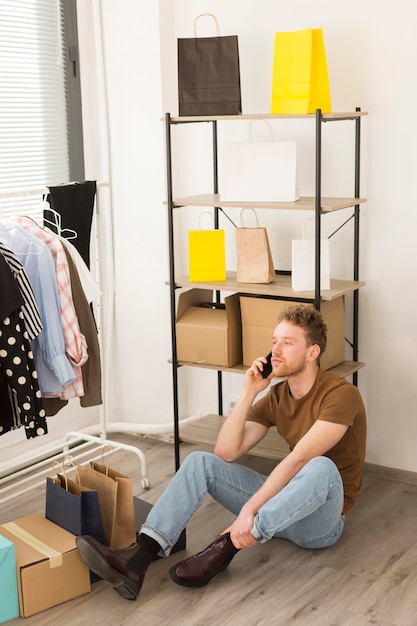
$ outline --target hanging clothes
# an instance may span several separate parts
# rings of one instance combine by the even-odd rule
[[[67,259],[71,278],[71,283],[74,303],[82,332],[86,335],[89,354],[88,361],[81,367],[85,391],[84,396],[80,398],[80,404],[84,407],[94,406],[102,404],[101,375],[101,367],[100,350],[96,325],[92,312],[82,287],[80,279],[75,265],[67,249],[67,245],[65,243],[64,250],[67,255]]]
[[[74,244],[85,262],[88,268],[90,268],[90,244],[91,228],[96,192],[96,181],[83,181],[49,187],[50,194],[47,197],[50,207],[61,216],[61,228],[74,230],[77,234]],[[45,223],[57,234],[62,234],[51,224],[55,223],[54,215],[46,208],[44,211],[44,220],[49,220]]]
[[[91,272],[84,261],[76,247],[68,240],[63,237],[58,237],[65,247],[65,252],[69,254],[75,266],[83,291],[88,303],[90,304],[101,296],[102,292],[99,286],[93,277]]]
[[[26,438],[33,438],[47,433],[47,426],[43,404],[37,378],[37,373],[27,333],[23,314],[21,308],[25,302],[18,285],[4,257],[0,253],[0,288],[2,295],[0,303],[0,435],[22,426],[25,427]]]
[[[96,181],[86,181],[81,183],[71,183],[49,188],[48,200],[52,205],[44,210],[44,221],[49,227],[42,227],[28,217],[16,216],[10,219],[14,224],[0,224],[0,236],[5,245],[0,250],[19,284],[25,302],[20,305],[20,312],[25,314],[27,326],[37,365],[43,405],[46,415],[53,415],[73,397],[79,397],[81,406],[87,407],[102,404],[102,385],[100,352],[97,329],[91,304],[93,300],[101,296],[101,291],[90,271],[90,238],[96,191]],[[51,286],[46,284],[51,276],[51,257],[55,269],[56,291],[54,283],[52,297],[45,297]],[[58,330],[56,313],[58,299],[62,335],[66,352],[62,353],[62,343],[55,334]],[[11,404],[18,414],[19,402],[11,395]],[[75,234],[74,245],[57,233],[69,236]],[[20,419],[14,415],[8,427],[14,428]],[[55,326],[48,317],[44,324],[44,317],[51,313],[52,307]],[[45,245],[50,256],[46,254]],[[30,304],[32,299],[33,311]]]
[[[68,249],[70,242],[63,242],[70,272],[72,293],[75,307],[79,322],[81,331],[85,336],[87,341],[89,356],[88,360],[81,368],[84,386],[84,394],[80,399],[80,406],[85,407],[96,406],[102,404],[102,382],[100,352],[98,337],[94,318],[83,288],[76,266]],[[67,404],[67,401],[56,398],[44,398],[43,401],[47,416],[54,415]]]
[[[58,288],[58,293],[60,304],[60,311],[62,327],[67,355],[74,369],[77,378],[72,382],[64,386],[64,389],[58,394],[61,398],[66,400],[84,395],[84,388],[81,367],[88,359],[87,343],[85,336],[81,333],[72,295],[70,274],[66,255],[61,241],[53,234],[43,229],[29,218],[19,216],[12,219],[28,233],[30,233],[41,239],[48,247],[52,255],[54,262]],[[50,392],[44,392],[44,397],[57,395]]]
[[[30,281],[42,319],[43,329],[31,344],[33,351],[39,379],[39,385],[43,396],[47,392],[62,393],[64,387],[76,379],[75,372],[68,359],[66,352],[61,320],[57,281],[54,263],[51,253],[44,242],[30,233],[24,230],[15,223],[0,223],[0,240],[17,255],[25,269]]]
[[[17,283],[24,302],[21,307],[29,340],[33,340],[41,331],[43,327],[41,318],[34,293],[25,269],[15,254],[0,242],[0,252],[7,263]]]

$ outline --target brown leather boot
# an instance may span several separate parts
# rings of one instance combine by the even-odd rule
[[[174,565],[169,571],[169,575],[174,582],[179,585],[189,587],[200,587],[204,586],[216,575],[225,569],[239,550],[235,548],[225,535],[218,538],[202,551]]]
[[[135,600],[139,594],[142,586],[145,574],[150,564],[155,560],[155,556],[149,554],[141,546],[136,543],[127,548],[113,549],[103,545],[91,536],[86,535],[76,537],[76,544],[81,557],[90,569],[99,576],[111,583],[114,589],[123,597],[130,600]],[[138,559],[140,550],[143,552],[142,558]]]

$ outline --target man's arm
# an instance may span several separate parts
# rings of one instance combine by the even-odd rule
[[[268,386],[272,378],[272,374],[264,380],[260,374],[255,362],[247,371],[245,375],[244,389],[239,399],[220,429],[214,451],[215,454],[227,462],[233,462],[252,448],[264,438],[268,430],[267,426],[253,422],[247,422],[246,419],[249,411],[257,395]],[[266,360],[262,357],[262,362]]]

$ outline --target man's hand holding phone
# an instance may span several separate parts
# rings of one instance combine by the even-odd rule
[[[261,374],[264,379],[266,378],[271,374],[272,370],[271,357],[272,359],[272,352],[270,352],[266,357],[267,362],[263,364],[263,368],[262,372],[260,369]]]

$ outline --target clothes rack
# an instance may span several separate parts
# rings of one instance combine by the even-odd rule
[[[103,207],[100,196],[104,189],[109,187],[109,182],[98,182],[93,219],[93,224],[95,252],[94,257],[96,280],[101,287],[102,279],[102,261],[104,257],[108,265],[106,272],[106,291],[110,303],[108,307],[103,305],[103,296],[97,299],[95,312],[102,357],[103,402],[100,406],[99,424],[90,427],[83,432],[68,432],[62,442],[43,447],[41,451],[31,457],[25,457],[23,461],[15,461],[0,471],[0,505],[22,494],[30,492],[34,486],[44,483],[54,461],[86,464],[100,448],[101,455],[120,450],[127,451],[137,456],[140,464],[141,484],[144,489],[150,488],[145,455],[139,448],[107,439],[108,425],[106,416],[107,396],[109,388],[110,372],[108,355],[112,344],[114,284],[114,262],[111,211],[107,207]],[[22,208],[18,206],[19,199],[26,200],[23,214],[40,220],[40,201],[49,191],[48,187],[34,187],[0,192],[0,202],[9,202],[7,210],[0,206],[0,217],[11,217],[19,211],[22,215]],[[112,432],[151,434],[152,426],[119,422],[112,427]],[[101,254],[105,249],[106,255]]]

